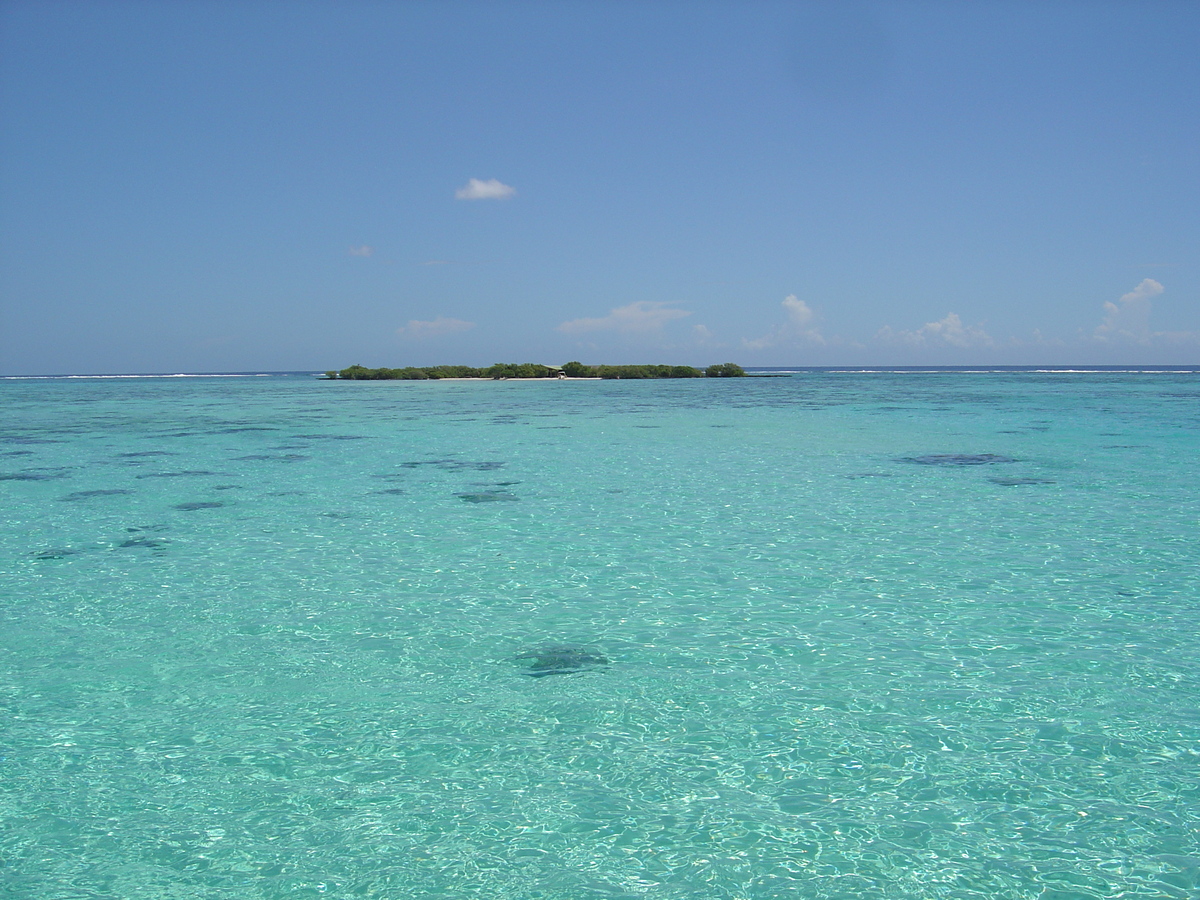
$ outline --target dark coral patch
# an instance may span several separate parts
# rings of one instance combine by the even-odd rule
[[[69,477],[73,467],[44,467],[27,469],[20,472],[10,473],[0,473],[0,481],[45,481],[62,479]]]
[[[33,554],[33,558],[41,560],[58,560],[82,554],[85,551],[75,548],[53,548],[40,551]]]
[[[126,489],[110,489],[106,490],[93,490],[77,491],[60,498],[61,501],[68,502],[73,502],[102,497],[125,495],[133,493],[133,491]]]
[[[64,442],[56,439],[43,438],[14,434],[0,434],[0,443],[8,443],[22,445],[51,444]]]
[[[185,470],[176,472],[149,473],[135,476],[139,479],[162,478],[196,477],[215,476],[221,473],[205,470]]]
[[[523,674],[536,678],[553,675],[570,674],[594,670],[607,666],[610,661],[598,652],[581,647],[571,646],[553,646],[524,651],[512,658],[517,662],[528,663]]]
[[[223,507],[225,503],[214,501],[197,501],[193,502],[187,502],[179,504],[173,506],[174,509],[184,511],[193,511],[205,509],[210,509]]]
[[[910,457],[902,457],[898,461],[927,466],[952,467],[960,467],[988,465],[1017,462],[1014,458],[998,454],[988,453],[980,454],[933,454]]]
[[[156,551],[162,551],[168,546],[169,542],[165,540],[145,537],[127,539],[119,544],[117,548],[124,549],[142,549]]]
[[[233,458],[237,461],[270,461],[293,462],[305,460],[312,458],[306,455],[291,453],[284,454],[255,454]]]
[[[442,470],[455,471],[466,469],[481,471],[490,471],[502,468],[507,464],[501,461],[465,461],[449,459],[441,459],[437,460],[409,461],[399,464],[404,468],[416,468],[424,466],[431,466]]]
[[[1050,479],[1035,477],[1009,477],[995,476],[988,479],[990,482],[1004,486],[1016,486],[1054,484],[1057,483]]]
[[[496,490],[494,491],[460,492],[454,495],[464,502],[473,503],[482,503],[512,501],[518,501],[520,498],[508,491],[504,490]]]

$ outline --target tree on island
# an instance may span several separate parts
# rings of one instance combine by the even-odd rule
[[[562,366],[562,371],[567,377],[576,378],[585,378],[596,377],[595,367],[587,366],[578,361],[570,361]]]
[[[734,363],[723,363],[725,364],[713,365],[708,367],[705,372],[705,377],[743,377],[747,374],[742,367]]]

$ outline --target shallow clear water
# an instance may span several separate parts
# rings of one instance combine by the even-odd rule
[[[652,382],[337,383],[295,378],[0,381],[0,896],[48,898],[682,898],[1040,898],[1195,897],[1200,891],[1200,383],[1192,374],[814,374],[786,378]]]

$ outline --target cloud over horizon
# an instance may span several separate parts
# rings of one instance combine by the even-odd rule
[[[749,350],[758,350],[786,343],[806,342],[813,344],[825,344],[826,340],[818,328],[812,327],[816,317],[814,312],[805,301],[792,294],[786,297],[781,303],[786,315],[786,321],[781,325],[773,326],[767,334],[755,340],[742,339],[742,347]]]
[[[443,317],[439,317],[430,321],[411,320],[404,326],[397,329],[396,333],[403,337],[419,340],[467,331],[475,327],[475,323],[459,319]]]
[[[625,334],[647,333],[661,330],[668,322],[692,315],[690,311],[669,307],[664,303],[638,301],[619,308],[612,309],[607,317],[599,318],[584,318],[568,321],[559,325],[556,330],[565,334],[580,334],[598,331],[614,331]]]
[[[1108,300],[1102,305],[1105,312],[1103,321],[1093,332],[1093,338],[1101,342],[1118,341],[1131,341],[1143,344],[1148,344],[1153,336],[1149,327],[1152,298],[1163,293],[1165,289],[1162,284],[1151,278],[1145,278],[1133,290],[1121,296],[1116,304]]]
[[[995,346],[995,341],[987,332],[978,326],[965,325],[956,313],[949,312],[943,319],[927,323],[918,329],[895,331],[889,326],[885,326],[876,333],[876,340],[889,344],[901,344],[916,347],[952,347],[960,349]]]
[[[497,200],[508,199],[516,195],[516,189],[495,179],[483,180],[471,178],[466,185],[456,191],[455,198],[461,200],[487,200],[492,199]]]

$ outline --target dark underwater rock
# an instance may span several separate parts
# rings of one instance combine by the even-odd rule
[[[1017,462],[1014,458],[998,454],[988,453],[980,454],[933,454],[911,457],[902,457],[898,461],[927,466],[956,467],[988,465]]]
[[[126,495],[133,493],[133,491],[126,489],[102,489],[98,490],[94,490],[76,491],[59,499],[64,502],[73,502],[95,498],[111,496]]]
[[[1025,477],[1021,476],[1013,477],[994,476],[987,479],[991,482],[999,485],[1006,486],[1041,485],[1048,484],[1055,484],[1056,482],[1050,479],[1035,477]]]
[[[292,462],[306,460],[312,458],[306,455],[291,453],[284,454],[257,454],[242,456],[234,458],[235,461],[269,461]]]
[[[22,445],[50,444],[59,443],[63,443],[63,441],[56,439],[43,438],[14,434],[0,434],[0,443],[8,443]]]
[[[33,558],[40,560],[58,560],[82,554],[85,550],[74,548],[52,548],[33,553]]]
[[[610,661],[597,651],[575,646],[553,646],[524,651],[512,658],[518,662],[527,662],[527,667],[522,674],[537,678],[561,674],[571,674],[599,669],[608,665]]]
[[[22,472],[12,473],[0,473],[0,481],[43,481],[63,479],[69,477],[70,467],[60,467],[59,468],[26,470]]]
[[[507,501],[518,501],[520,498],[506,490],[494,490],[494,491],[460,492],[454,495],[464,502],[475,503],[502,502]]]
[[[468,469],[479,471],[490,471],[502,468],[507,464],[501,461],[465,461],[449,459],[440,459],[438,460],[410,461],[399,463],[402,468],[416,468],[424,466],[431,466],[442,470],[453,471]]]
[[[196,501],[194,502],[187,502],[175,505],[173,509],[184,511],[193,511],[207,509],[219,508],[225,506],[224,503],[216,501]]]
[[[163,539],[150,538],[146,537],[138,537],[125,540],[118,545],[118,549],[145,549],[157,551],[165,550],[169,542]]]
[[[150,473],[137,475],[137,479],[162,478],[196,477],[215,476],[221,473],[205,470],[183,470],[185,471],[172,472]]]

